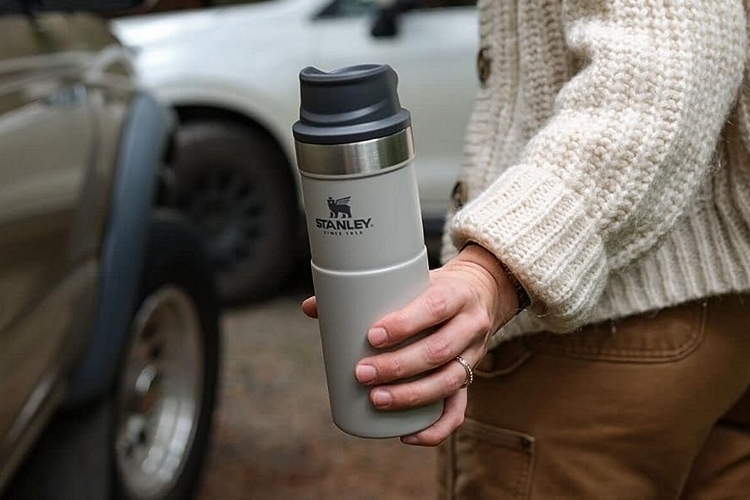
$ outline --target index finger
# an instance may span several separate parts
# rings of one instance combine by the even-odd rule
[[[367,334],[368,340],[372,346],[380,348],[393,346],[400,343],[421,332],[445,322],[460,312],[463,302],[458,294],[451,287],[444,283],[432,283],[428,289],[404,307],[380,318],[373,324]]]

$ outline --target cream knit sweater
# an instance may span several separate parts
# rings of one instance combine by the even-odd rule
[[[538,330],[569,331],[586,323],[652,310],[707,296],[750,290],[750,162],[746,153],[750,132],[747,99],[739,90],[747,68],[746,18],[742,0],[479,0],[481,44],[490,61],[490,75],[477,97],[467,136],[467,161],[460,176],[471,200],[448,220],[443,259],[471,240],[490,250],[515,273],[535,301],[531,308],[502,329],[495,341]]]

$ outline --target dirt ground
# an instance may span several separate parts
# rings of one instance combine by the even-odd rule
[[[227,311],[223,318],[224,363],[221,396],[215,419],[213,440],[201,489],[198,494],[198,500],[259,500],[368,499],[409,500],[435,498],[436,450],[404,446],[397,440],[368,440],[351,437],[338,430],[331,421],[326,390],[321,349],[316,322],[305,317],[298,305],[312,291],[308,281],[303,278],[292,290],[264,303]]]

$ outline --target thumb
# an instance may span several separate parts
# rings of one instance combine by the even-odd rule
[[[306,299],[302,302],[302,310],[304,314],[311,318],[318,318],[317,303],[315,296],[313,296]]]

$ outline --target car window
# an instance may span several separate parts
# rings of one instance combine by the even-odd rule
[[[172,11],[206,8],[229,5],[257,3],[274,0],[152,0],[151,2],[147,2],[145,6],[136,12],[140,14],[147,13],[167,12]],[[127,16],[134,12],[128,12]]]
[[[318,16],[326,18],[337,17],[351,17],[374,13],[385,4],[382,0],[334,0],[324,8]],[[409,3],[411,8],[416,9],[424,9],[472,6],[476,5],[476,0],[395,0],[398,2]]]
[[[476,0],[417,0],[417,8],[435,8],[454,7],[458,7],[475,6],[477,2]]]
[[[375,12],[379,6],[378,0],[334,0],[323,8],[317,17],[322,18],[354,17]]]

